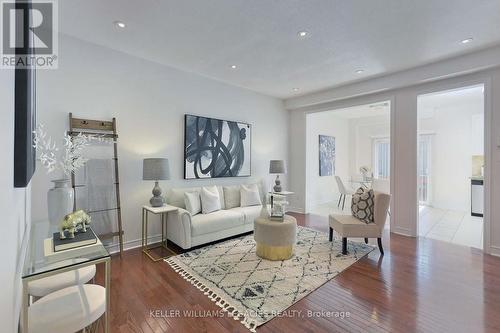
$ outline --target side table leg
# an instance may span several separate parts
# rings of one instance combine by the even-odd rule
[[[165,248],[169,249],[168,248],[168,240],[167,223],[167,216],[166,214],[168,214],[167,212],[164,217],[164,220],[162,222],[162,226],[164,223],[165,227]]]
[[[146,209],[142,208],[141,226],[141,233],[142,231],[141,238],[141,248],[144,249],[144,232],[145,214],[145,210]]]
[[[109,333],[109,328],[110,306],[110,299],[111,277],[111,261],[109,258],[105,263],[105,279],[106,301],[106,307],[105,316],[104,331],[105,333]]]
[[[162,213],[161,216],[161,242],[162,246],[166,246],[165,242],[164,229],[164,213]]]
[[[22,285],[22,296],[21,323],[21,332],[23,332],[27,333],[29,329],[28,325],[29,325],[28,311],[29,303],[28,286],[28,282],[24,279],[23,278]]]
[[[148,251],[148,213],[146,210],[145,215],[145,221],[144,238],[144,246],[146,251]]]

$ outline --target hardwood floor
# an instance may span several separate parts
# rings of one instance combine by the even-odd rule
[[[500,332],[500,258],[484,255],[478,250],[424,238],[410,238],[387,233],[383,239],[385,256],[381,257],[377,249],[288,309],[301,311],[300,316],[275,318],[256,330],[260,332]],[[113,257],[112,264],[111,313],[111,332],[249,332],[240,323],[225,315],[201,318],[209,310],[215,315],[220,315],[220,309],[204,295],[181,277],[162,261],[155,263],[142,254],[138,248],[124,253],[123,257]],[[327,221],[325,216],[294,214],[301,225],[327,232]],[[337,318],[321,315],[321,311],[335,311],[349,313],[349,317]],[[184,310],[196,314],[199,318],[187,318],[183,316]],[[103,282],[102,267],[98,271],[97,281]],[[308,310],[313,311],[316,316],[308,317]],[[370,244],[376,245],[376,240],[370,240]]]

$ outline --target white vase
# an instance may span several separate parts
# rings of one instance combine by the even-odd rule
[[[74,189],[70,185],[70,179],[59,179],[54,181],[53,179],[54,187],[50,189],[47,194],[48,211],[48,215],[50,224],[53,229],[58,228],[61,222],[67,214],[73,212],[74,200]]]

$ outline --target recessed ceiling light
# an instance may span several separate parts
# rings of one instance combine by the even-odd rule
[[[233,69],[237,69],[237,65],[231,65],[230,68]]]
[[[299,38],[305,38],[309,36],[311,34],[307,31],[299,31],[297,34]]]
[[[364,70],[360,69],[359,69],[355,71],[356,74],[360,74],[364,73]]]
[[[473,38],[468,38],[461,41],[462,44],[467,44],[473,41]]]
[[[115,20],[114,25],[117,27],[121,29],[122,29],[126,27],[126,24],[124,22],[120,21],[116,21]]]
[[[298,92],[299,90],[299,88],[293,88],[292,91],[294,92]]]

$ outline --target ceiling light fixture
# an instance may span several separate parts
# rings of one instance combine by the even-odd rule
[[[114,25],[117,27],[121,29],[123,29],[127,26],[126,25],[124,22],[120,21],[116,21],[115,20]]]
[[[309,36],[309,32],[307,31],[299,31],[297,34],[299,38],[305,38]]]
[[[356,74],[360,74],[364,73],[364,70],[360,69],[359,69],[355,71]]]
[[[233,69],[237,69],[237,65],[231,65],[230,68]]]
[[[293,88],[292,91],[294,92],[298,92],[299,90],[299,88]]]
[[[464,39],[460,42],[463,44],[467,44],[473,41],[473,38],[466,38],[468,39]]]

